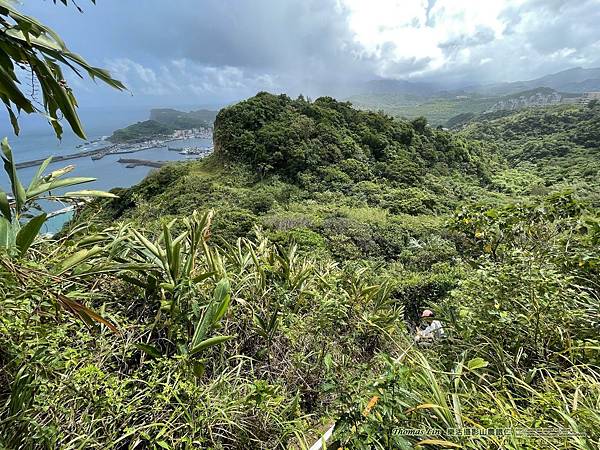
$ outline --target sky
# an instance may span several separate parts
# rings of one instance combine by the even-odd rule
[[[448,87],[530,79],[573,67],[600,67],[600,0],[216,0],[97,0],[95,6],[88,0],[76,0],[84,12],[45,0],[22,0],[21,9],[57,31],[70,48],[95,65],[108,68],[114,76],[126,84],[129,91],[122,94],[69,75],[68,80],[83,106],[220,106],[252,95],[261,90],[297,94],[338,96],[365,81],[384,78],[434,82]]]

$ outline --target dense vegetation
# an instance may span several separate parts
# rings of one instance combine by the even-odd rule
[[[351,183],[383,178],[392,184],[413,185],[419,182],[425,174],[446,175],[457,172],[485,179],[485,161],[481,146],[461,139],[455,135],[430,128],[422,117],[411,122],[397,121],[383,114],[355,110],[349,103],[342,103],[326,96],[311,103],[302,98],[293,101],[285,95],[275,96],[261,92],[255,97],[221,111],[217,117],[215,129],[215,151],[217,156],[249,164],[263,174],[273,171],[295,180],[318,175]]]
[[[188,129],[204,127],[212,127],[214,121],[216,117],[217,111],[203,109],[195,111],[185,112],[167,108],[160,108],[150,110],[150,120],[154,120],[175,129]]]
[[[0,255],[0,327],[0,443],[9,448],[307,448],[330,424],[337,424],[330,448],[594,449],[599,443],[600,396],[598,288],[600,217],[588,191],[579,192],[579,177],[533,190],[543,175],[515,162],[542,133],[527,112],[475,125],[459,134],[431,128],[422,117],[411,122],[353,108],[328,97],[310,101],[263,93],[220,111],[215,124],[215,154],[205,160],[165,166],[131,189],[113,191],[120,198],[97,201],[55,239],[38,239],[24,256]],[[571,437],[462,437],[425,432],[420,436],[400,436],[398,427],[440,430],[451,428],[560,428]],[[565,120],[553,126],[569,135],[571,149],[587,149],[586,163],[597,157],[590,136],[577,134],[579,120],[568,121],[571,113],[595,121],[595,109],[547,110]],[[415,346],[412,335],[420,309],[433,308],[446,327],[447,337],[430,346]],[[56,313],[65,297],[93,308],[119,330],[113,334],[105,321],[85,327],[76,314]],[[524,132],[511,141],[505,119]]]
[[[514,193],[547,193],[558,188],[573,189],[597,207],[600,203],[599,166],[598,162],[600,149],[600,104],[595,101],[586,106],[560,106],[548,108],[534,108],[509,114],[498,113],[480,116],[466,126],[462,133],[466,137],[493,143],[495,151],[504,155],[508,161],[513,185],[503,188]]]
[[[150,119],[130,125],[122,129],[116,130],[109,138],[110,141],[115,143],[132,142],[137,142],[160,138],[170,135],[177,130],[212,128],[216,113],[216,111],[202,110],[187,112],[183,112],[171,109],[152,109],[150,115]]]
[[[138,142],[161,138],[171,134],[175,129],[154,120],[145,120],[147,121],[138,122],[121,129],[115,130],[108,140],[114,143],[134,142]]]

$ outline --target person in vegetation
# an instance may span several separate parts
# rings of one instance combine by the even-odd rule
[[[438,320],[435,320],[435,315],[433,311],[427,309],[422,312],[421,316],[421,320],[425,327],[426,328],[422,329],[418,328],[416,334],[415,338],[415,342],[424,342],[431,343],[435,340],[445,337],[445,334],[442,323]]]

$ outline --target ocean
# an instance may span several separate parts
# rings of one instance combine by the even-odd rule
[[[139,182],[155,168],[139,166],[131,169],[116,161],[120,158],[129,158],[153,160],[184,160],[190,158],[163,147],[150,149],[125,155],[108,155],[99,160],[94,161],[90,157],[86,157],[50,164],[46,172],[72,164],[76,168],[68,176],[97,177],[97,181],[68,188],[68,190],[90,189],[107,190],[117,187],[129,187]],[[15,136],[7,118],[2,124],[0,137],[8,137],[16,161],[21,162],[59,155],[69,154],[106,146],[106,141],[77,147],[85,142],[71,132],[67,124],[64,124],[64,134],[59,142],[50,126],[42,117],[23,115],[20,120],[21,131],[19,136]],[[139,121],[148,120],[149,109],[111,109],[97,108],[80,110],[80,116],[89,141],[109,136],[115,130]],[[70,219],[69,213],[50,218],[42,232],[53,233],[59,230],[66,221]],[[172,147],[183,147],[190,146],[207,147],[212,145],[211,139],[190,139],[174,141],[168,145]],[[27,186],[38,167],[21,168],[18,173],[22,183]],[[4,171],[0,169],[0,188],[9,193],[9,181]],[[48,212],[62,208],[59,203],[41,205]]]

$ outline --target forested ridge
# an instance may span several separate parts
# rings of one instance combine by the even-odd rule
[[[466,126],[461,133],[467,137],[491,143],[496,146],[496,151],[504,155],[510,168],[517,169],[535,176],[541,193],[562,188],[576,189],[579,195],[584,197],[596,207],[600,202],[598,179],[599,170],[598,163],[600,144],[600,104],[594,101],[585,106],[557,106],[549,108],[534,108],[510,114],[505,113],[484,115]]]
[[[1,337],[0,444],[13,448],[307,448],[335,422],[331,448],[593,449],[598,444],[600,415],[598,275],[600,224],[597,207],[597,106],[524,110],[505,117],[484,118],[457,132],[431,128],[423,118],[407,121],[360,110],[331,98],[306,99],[261,93],[218,112],[214,129],[215,153],[204,160],[166,165],[132,188],[111,191],[119,198],[97,199],[63,230],[57,239],[38,239],[23,256],[0,256]],[[461,428],[561,428],[564,437],[399,435],[400,427],[443,430]],[[413,343],[414,329],[424,308],[432,309],[445,326],[446,337],[426,347]],[[68,307],[70,298],[90,310]]]

